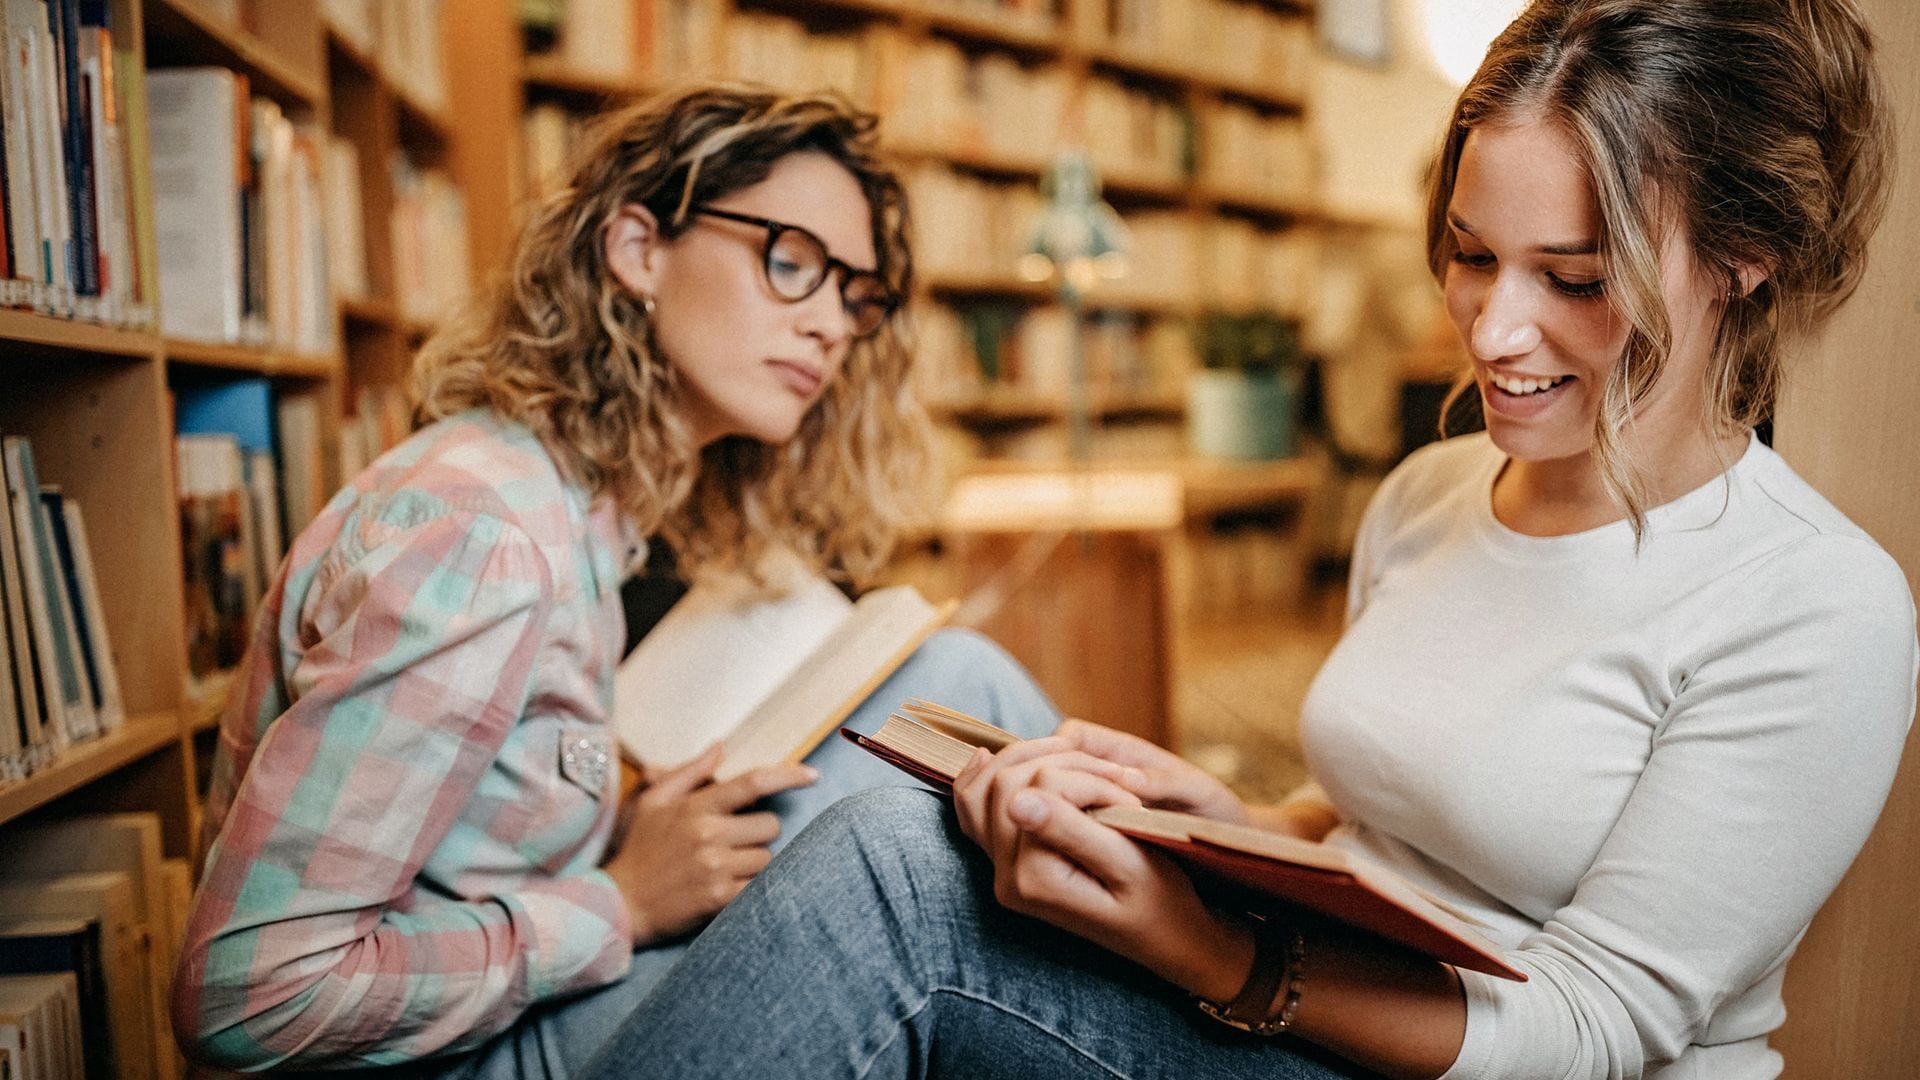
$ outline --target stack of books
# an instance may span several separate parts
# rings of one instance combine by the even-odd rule
[[[5,45],[5,63],[0,65],[0,283],[0,305],[120,325],[146,326],[152,315],[139,301],[147,293],[134,223],[144,178],[133,172],[126,134],[140,126],[140,79],[125,40],[116,41],[107,0],[5,0],[0,5],[0,39]]]
[[[40,483],[31,444],[22,436],[3,439],[6,512],[0,531],[0,765],[0,783],[16,781],[52,764],[67,748],[116,730],[124,722],[124,709],[81,507],[56,486]]]

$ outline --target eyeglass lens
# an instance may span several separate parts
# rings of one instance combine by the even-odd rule
[[[819,240],[801,228],[789,227],[771,231],[764,259],[765,274],[773,291],[784,299],[798,301],[808,297],[823,284],[831,269],[830,257]],[[888,290],[877,274],[843,271],[845,276],[840,289],[843,305],[854,324],[854,334],[863,336],[876,330],[891,308]]]

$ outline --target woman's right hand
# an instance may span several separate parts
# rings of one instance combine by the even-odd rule
[[[695,931],[720,911],[770,860],[769,844],[779,835],[780,824],[773,812],[742,812],[771,794],[813,783],[819,774],[807,765],[777,765],[754,769],[722,782],[712,782],[722,754],[717,742],[694,760],[663,775],[632,797],[617,847],[601,865],[625,898],[635,948]]]
[[[1181,811],[1220,821],[1242,824],[1250,824],[1249,809],[1224,783],[1174,753],[1141,738],[1081,720],[1068,719],[1053,733],[1072,749],[1125,768],[1111,779],[1148,806]]]

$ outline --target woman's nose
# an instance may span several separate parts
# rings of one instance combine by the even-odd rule
[[[852,336],[854,324],[852,316],[846,309],[837,276],[831,272],[816,292],[798,303],[797,321],[801,333],[817,339],[828,352]]]
[[[1533,299],[1523,284],[1502,277],[1496,280],[1488,290],[1481,308],[1473,322],[1470,345],[1477,359],[1487,362],[1528,354],[1539,346],[1542,338]]]

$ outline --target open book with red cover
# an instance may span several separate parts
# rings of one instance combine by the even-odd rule
[[[1387,870],[1336,847],[1169,810],[1107,806],[1090,812],[1094,819],[1197,868],[1263,894],[1385,938],[1448,964],[1522,982],[1527,976],[1506,962],[1503,950],[1476,928],[1476,920]],[[1019,740],[1002,729],[942,706],[918,700],[907,702],[871,736],[843,728],[841,734],[882,759],[937,788],[947,790],[979,746],[996,751]]]

